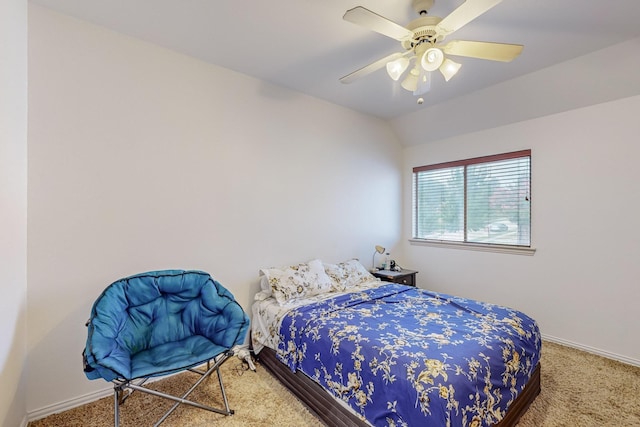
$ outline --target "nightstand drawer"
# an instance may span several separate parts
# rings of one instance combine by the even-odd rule
[[[393,282],[398,283],[411,286],[415,286],[415,274],[410,274],[405,276],[399,277]]]
[[[404,270],[398,271],[380,270],[372,273],[373,276],[379,278],[384,281],[412,286],[416,286],[416,274],[419,272],[413,270],[402,269]]]

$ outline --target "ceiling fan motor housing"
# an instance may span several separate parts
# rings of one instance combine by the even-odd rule
[[[436,26],[442,19],[442,18],[435,16],[422,16],[410,22],[406,27],[406,28],[414,32],[415,37],[410,40],[403,41],[402,46],[406,49],[410,49],[421,42],[426,41],[433,43],[439,42],[445,37],[437,37]]]

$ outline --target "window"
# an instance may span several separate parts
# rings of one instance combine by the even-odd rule
[[[503,245],[523,247],[530,247],[531,200],[530,191],[530,167],[531,149],[516,152],[413,168],[413,238],[428,241],[453,242],[492,245]]]

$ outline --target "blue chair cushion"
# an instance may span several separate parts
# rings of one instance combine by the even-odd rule
[[[163,270],[134,275],[117,281],[108,286],[94,304],[92,309],[85,352],[85,373],[89,379],[103,378],[108,381],[118,378],[127,380],[173,373],[202,363],[244,342],[249,325],[248,317],[229,291],[203,271]]]

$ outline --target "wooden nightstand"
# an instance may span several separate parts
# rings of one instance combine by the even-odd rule
[[[416,286],[416,275],[419,271],[404,269],[400,271],[380,270],[372,273],[373,276],[379,278],[384,281],[407,285],[412,286]]]

